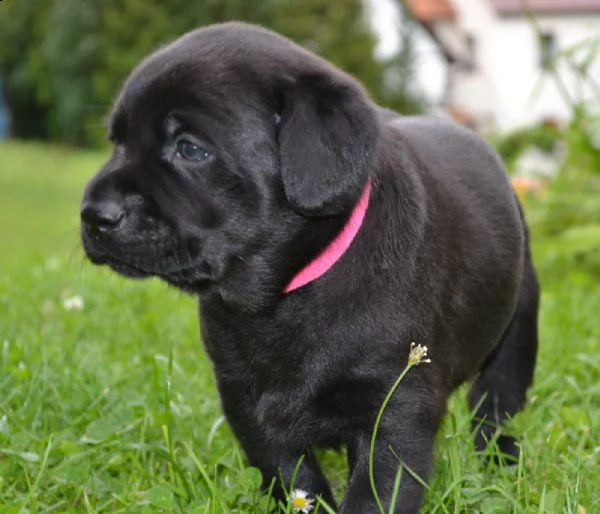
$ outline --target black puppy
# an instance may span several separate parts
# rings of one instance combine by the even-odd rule
[[[434,442],[450,394],[464,381],[475,378],[469,400],[483,422],[476,444],[481,450],[502,422],[522,408],[536,361],[538,286],[530,256],[525,223],[499,158],[473,133],[441,121],[402,117],[374,106],[356,80],[273,32],[234,22],[194,31],[147,58],[131,75],[117,101],[111,120],[112,157],[87,187],[82,204],[82,240],[89,259],[130,277],[158,276],[182,290],[199,295],[203,339],[213,363],[224,411],[251,464],[260,468],[267,484],[280,474],[289,481],[299,458],[304,457],[294,486],[333,503],[332,493],[311,450],[316,446],[347,447],[350,472],[348,492],[339,512],[365,514],[378,512],[368,481],[369,443],[378,409],[407,361],[411,342],[427,346],[432,363],[412,369],[395,393],[382,418],[374,454],[374,480],[384,504],[388,504],[400,460],[425,480],[431,468]],[[404,472],[396,513],[416,513],[423,498],[422,486]],[[518,452],[512,438],[500,437],[500,448],[509,455]]]

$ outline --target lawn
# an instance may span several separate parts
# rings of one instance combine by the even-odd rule
[[[143,513],[166,512],[207,513],[267,513],[269,500],[258,493],[259,472],[249,468],[222,415],[209,362],[200,343],[194,300],[155,281],[131,282],[85,263],[78,241],[78,204],[84,184],[102,162],[103,154],[20,143],[1,143],[0,148],[0,513]],[[590,276],[577,271],[556,273],[547,265],[541,277],[543,286],[539,366],[527,409],[508,428],[522,440],[522,457],[517,466],[487,466],[474,453],[463,391],[453,398],[447,420],[438,437],[437,464],[423,513],[600,513],[600,291]],[[327,452],[322,455],[327,472],[339,493],[343,493],[344,456]],[[75,295],[83,299],[83,309],[65,308]]]

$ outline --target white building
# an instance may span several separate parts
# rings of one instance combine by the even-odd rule
[[[564,122],[571,116],[573,103],[583,101],[600,109],[600,0],[406,0],[410,10],[423,29],[418,46],[419,81],[435,105],[458,120],[482,131],[495,130],[505,131],[544,122]],[[531,7],[531,16],[524,9],[525,4]]]

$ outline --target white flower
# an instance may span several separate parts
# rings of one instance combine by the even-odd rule
[[[415,346],[415,342],[412,342],[408,360],[408,365],[412,367],[418,365],[422,363],[429,363],[432,361],[426,358],[428,350],[426,346],[418,345]]]
[[[82,297],[78,295],[74,295],[69,297],[68,297],[63,300],[63,308],[68,311],[75,310],[80,311],[84,309],[84,301]]]
[[[313,505],[314,499],[307,498],[309,493],[301,489],[295,489],[290,496],[289,500],[293,508],[296,512],[300,512],[306,514],[313,510]]]
[[[55,271],[58,270],[60,263],[59,259],[55,257],[51,257],[46,260],[46,261],[45,265],[47,270],[51,271]]]

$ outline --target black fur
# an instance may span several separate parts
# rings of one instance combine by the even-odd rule
[[[489,147],[471,132],[442,121],[402,117],[376,107],[354,80],[321,59],[269,31],[237,22],[194,31],[149,57],[132,73],[117,101],[112,118],[113,156],[87,187],[82,204],[82,240],[89,259],[131,277],[158,276],[181,289],[199,295],[203,339],[212,360],[224,410],[252,465],[261,468],[266,484],[281,473],[288,481],[301,455],[305,457],[295,486],[333,502],[332,494],[312,452],[316,446],[349,448],[350,483],[340,513],[377,513],[369,485],[367,461],[370,436],[379,406],[406,363],[411,342],[427,345],[432,362],[412,369],[397,391],[383,417],[375,452],[375,481],[386,505],[399,463],[389,448],[425,480],[431,468],[434,442],[449,396],[461,383],[476,377],[469,399],[484,420],[476,445],[481,449],[500,423],[523,406],[536,359],[538,286],[529,252],[525,223],[499,159]],[[287,295],[282,292],[296,272],[319,253],[343,227],[369,176],[374,186],[364,224],[346,254],[321,278]],[[404,474],[396,513],[417,513],[423,493],[417,481]],[[185,160],[176,149],[183,138],[207,150],[207,158]],[[514,440],[503,437],[500,448],[515,455]]]

